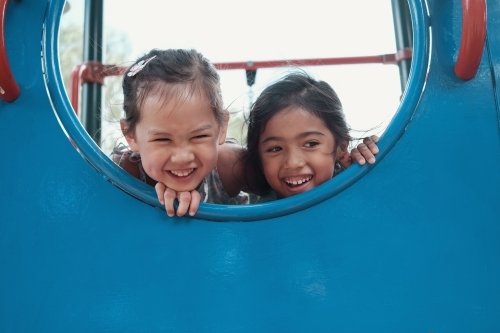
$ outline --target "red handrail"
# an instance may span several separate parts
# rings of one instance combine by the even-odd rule
[[[462,0],[462,34],[458,58],[454,68],[456,76],[464,80],[468,80],[474,77],[478,70],[481,60],[483,52],[486,34],[486,0]]]
[[[283,60],[271,61],[259,61],[219,63],[214,63],[215,68],[219,70],[239,69],[252,70],[256,70],[262,68],[268,68],[294,66],[310,66],[333,65],[365,64],[375,63],[388,64],[397,64],[403,60],[410,59],[412,56],[412,48],[405,48],[394,54],[389,54],[369,56],[353,57],[328,58],[310,59]]]
[[[4,34],[4,24],[5,20],[6,10],[9,0],[0,0],[0,66],[0,98],[7,102],[11,102],[15,100],[20,94],[20,90],[18,85],[14,78],[12,73],[10,67],[7,57],[5,41]]]
[[[70,102],[76,114],[78,114],[79,100],[79,89],[82,84],[91,82],[103,85],[105,77],[110,76],[122,75],[128,67],[121,67],[114,65],[105,65],[96,61],[89,61],[82,64],[76,65],[73,69],[70,76]]]
[[[226,70],[243,69],[247,71],[252,71],[261,68],[268,68],[294,66],[311,66],[334,65],[365,64],[373,63],[390,64],[398,64],[401,60],[411,59],[412,55],[412,48],[405,48],[394,54],[355,57],[331,58],[305,59],[285,60],[236,62],[220,63],[213,63],[214,67],[219,70]],[[79,88],[82,84],[90,82],[104,84],[104,78],[108,76],[122,75],[126,71],[127,67],[120,67],[113,65],[104,65],[98,62],[90,61],[75,66],[71,74],[70,100],[75,112],[78,114],[79,96]]]

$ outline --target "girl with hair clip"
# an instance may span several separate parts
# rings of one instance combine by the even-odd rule
[[[361,164],[375,162],[374,154],[378,154],[378,137],[374,136],[367,138],[348,154],[348,145],[351,140],[339,98],[333,89],[325,82],[315,80],[303,72],[288,75],[265,89],[252,106],[248,120],[247,148],[241,151],[237,169],[243,173],[238,176],[244,179],[245,190],[257,194],[260,198],[258,202],[263,202],[291,196],[307,191],[327,181],[352,164],[353,159]],[[173,208],[173,196],[168,194],[172,189],[159,182],[156,186],[159,201],[165,204],[167,211]],[[177,215],[182,216],[187,210],[189,205],[199,207],[198,197],[192,196],[191,201],[179,202]]]
[[[177,198],[180,202],[188,201],[190,215],[194,215],[200,201],[204,202],[226,204],[239,204],[248,203],[248,194],[240,192],[244,179],[235,177],[242,172],[234,169],[241,165],[236,163],[242,148],[238,145],[225,143],[229,114],[223,107],[219,75],[209,61],[195,50],[172,49],[168,50],[153,49],[147,54],[139,58],[127,71],[123,80],[124,108],[125,116],[120,122],[121,128],[130,148],[114,150],[112,158],[120,166],[134,176],[153,186],[160,182],[172,190],[165,193],[164,198],[170,202]],[[173,205],[167,212],[170,216],[174,215]]]

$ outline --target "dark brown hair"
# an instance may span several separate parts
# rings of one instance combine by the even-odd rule
[[[144,101],[149,94],[160,91],[167,98],[184,93],[197,93],[203,93],[207,98],[213,110],[214,115],[218,123],[222,124],[226,113],[224,109],[220,85],[220,77],[213,65],[201,54],[195,50],[177,49],[162,50],[154,49],[148,53],[138,58],[134,65],[142,61],[146,62],[145,66],[134,75],[130,76],[128,74],[133,66],[126,71],[122,84],[124,97],[123,107],[125,114],[125,121],[127,125],[127,132],[133,132],[141,117],[140,109]]]
[[[286,108],[301,108],[322,120],[334,137],[336,143],[341,150],[346,151],[351,138],[339,98],[331,86],[323,81],[317,81],[302,71],[288,75],[264,89],[251,108],[248,119],[247,148],[241,157],[244,166],[247,186],[250,191],[259,195],[266,195],[270,189],[263,172],[259,152],[259,139],[267,123],[271,118]]]

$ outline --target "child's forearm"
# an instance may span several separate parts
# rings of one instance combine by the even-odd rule
[[[232,197],[238,195],[240,191],[244,190],[245,183],[244,168],[241,159],[241,155],[244,149],[245,148],[237,144],[226,143],[219,147],[217,169],[223,186],[227,193]]]

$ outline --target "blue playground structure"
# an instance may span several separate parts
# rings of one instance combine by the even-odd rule
[[[153,189],[128,175],[103,154],[79,122],[66,95],[59,68],[58,39],[59,22],[65,0],[0,0],[0,139],[4,155],[0,168],[0,332],[438,332],[500,332],[500,87],[500,2],[489,0],[408,0],[413,26],[413,54],[410,74],[399,110],[380,140],[376,165],[353,166],[330,181],[306,193],[267,204],[240,206],[202,204],[195,218],[169,218],[157,201]]]

